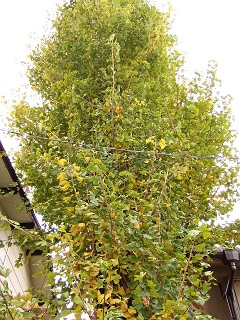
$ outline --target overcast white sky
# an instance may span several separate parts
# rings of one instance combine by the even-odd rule
[[[190,74],[194,71],[199,70],[205,70],[209,60],[216,60],[219,66],[219,77],[223,83],[223,89],[225,93],[230,93],[234,99],[232,107],[236,120],[234,127],[239,129],[240,119],[240,48],[239,41],[240,21],[239,17],[240,7],[240,0],[155,0],[156,5],[160,7],[163,4],[172,3],[175,14],[175,21],[173,25],[173,33],[177,35],[179,40],[179,47],[186,55],[186,63],[187,69]],[[9,99],[17,95],[17,88],[26,82],[23,76],[24,72],[24,68],[20,62],[26,60],[26,56],[29,51],[29,44],[33,43],[33,39],[43,34],[47,21],[48,11],[52,12],[56,4],[61,4],[64,0],[0,0],[0,42],[1,46],[0,55],[0,96],[4,96]],[[0,128],[4,127],[3,121],[6,110],[6,106],[0,102]],[[0,132],[0,138],[3,142],[7,150],[13,143]],[[234,211],[237,218],[239,205],[238,206]]]

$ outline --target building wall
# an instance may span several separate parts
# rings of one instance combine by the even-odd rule
[[[239,302],[240,300],[240,282],[235,282],[234,284],[234,288]]]
[[[240,319],[240,283],[239,279],[236,279],[235,283],[234,284],[234,288],[236,296],[236,300],[238,300],[233,304],[235,305],[236,319]]]
[[[24,265],[18,268],[15,265],[16,260],[18,259],[19,253],[19,248],[13,245],[11,246],[7,246],[8,239],[12,234],[11,229],[6,231],[0,231],[0,238],[6,245],[2,248],[0,248],[0,261],[1,267],[5,268],[12,270],[8,278],[8,284],[13,296],[17,295],[18,293],[22,294],[28,289],[32,286],[32,282],[31,277],[30,270],[28,265]]]
[[[221,296],[219,289],[217,285],[214,285],[210,291],[209,293],[210,295],[210,299],[205,303],[204,308],[204,313],[210,315],[219,320],[230,320],[233,318],[231,318],[228,306],[227,301],[226,299],[222,299]]]
[[[216,280],[209,292],[210,298],[204,305],[204,313],[208,314],[214,317],[219,320],[232,320],[232,319],[228,305],[227,300],[222,298],[218,283],[220,283],[224,293],[226,289],[231,272],[231,271],[228,265],[224,265],[224,263],[220,260],[212,264],[211,270],[213,271],[213,275]],[[239,304],[240,298],[240,272],[239,270],[236,276],[234,284],[234,288],[238,302],[237,301],[236,306]],[[239,316],[235,320],[240,319],[240,310],[236,307],[236,311]],[[239,277],[238,275],[239,272]]]

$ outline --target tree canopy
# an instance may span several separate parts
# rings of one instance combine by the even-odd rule
[[[210,285],[211,274],[206,270],[206,259],[213,244],[220,241],[223,246],[238,240],[229,236],[228,228],[216,227],[213,220],[231,210],[237,193],[237,169],[234,162],[233,135],[231,127],[230,97],[221,95],[215,64],[210,64],[206,73],[198,73],[190,80],[183,76],[184,58],[176,49],[176,38],[170,34],[169,13],[164,13],[144,0],[76,0],[59,7],[56,17],[53,21],[51,31],[31,53],[28,73],[29,83],[42,99],[35,107],[24,99],[14,105],[11,127],[21,135],[21,149],[16,156],[16,164],[25,184],[32,188],[32,207],[42,215],[47,225],[47,231],[39,245],[46,246],[46,254],[53,260],[53,270],[47,275],[52,295],[41,297],[49,315],[58,318],[69,313],[80,314],[84,312],[94,319],[208,319],[190,307],[195,303],[204,304]]]

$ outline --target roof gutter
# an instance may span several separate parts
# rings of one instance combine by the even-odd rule
[[[40,228],[40,225],[36,216],[34,212],[30,207],[30,203],[23,189],[15,171],[11,163],[1,142],[0,140],[0,152],[3,153],[2,159],[13,181],[13,183],[16,183],[17,185],[17,193],[19,194],[25,205],[28,209],[30,213],[30,217],[32,218],[35,228],[36,227]]]

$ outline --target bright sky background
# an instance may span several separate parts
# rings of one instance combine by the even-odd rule
[[[168,2],[173,5],[175,16],[175,20],[173,24],[173,33],[177,35],[179,40],[179,49],[186,54],[186,65],[188,74],[192,74],[193,71],[200,71],[206,69],[208,61],[213,59],[218,63],[219,69],[218,74],[223,83],[223,92],[231,94],[234,99],[232,106],[233,112],[236,118],[234,127],[240,131],[239,127],[240,121],[240,48],[239,41],[240,21],[239,17],[240,7],[240,0],[155,0],[156,5],[160,7]],[[0,42],[1,46],[0,55],[0,96],[5,96],[6,100],[17,96],[18,88],[27,82],[24,76],[24,66],[21,65],[20,61],[26,61],[26,57],[29,51],[29,45],[35,43],[36,37],[41,37],[44,33],[45,27],[47,23],[48,12],[52,13],[57,3],[61,4],[64,0],[0,0]],[[0,138],[3,142],[6,150],[15,145],[13,141],[8,139],[0,131]],[[6,106],[0,102],[0,128],[4,128],[4,119],[6,112]],[[239,217],[238,212],[240,208],[240,204],[235,207],[234,213],[235,217]],[[240,151],[240,138],[238,141]]]

